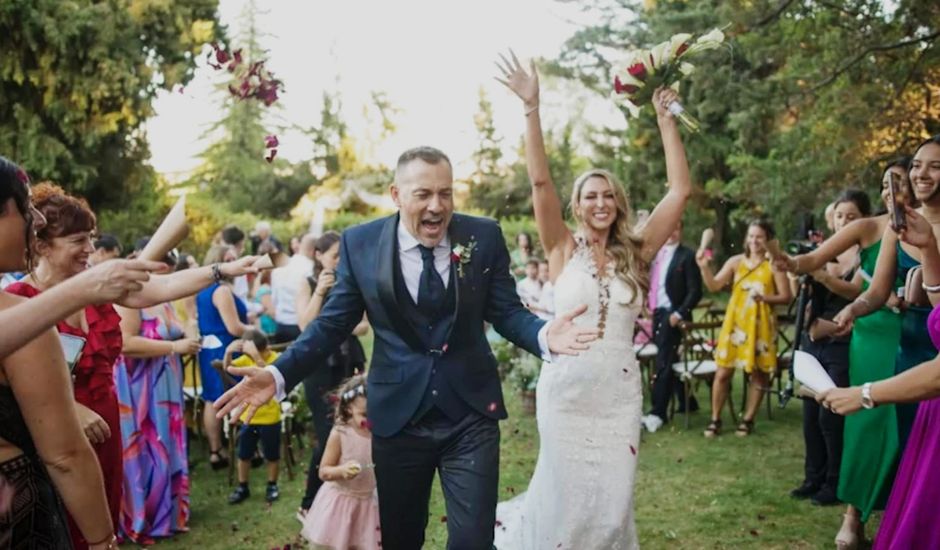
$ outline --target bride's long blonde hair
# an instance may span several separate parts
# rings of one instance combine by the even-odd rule
[[[581,193],[584,183],[592,177],[600,177],[607,181],[613,193],[617,211],[615,220],[610,230],[606,248],[614,260],[614,272],[634,293],[642,302],[649,291],[650,280],[649,265],[642,257],[643,240],[634,229],[634,216],[625,190],[612,173],[601,169],[591,169],[581,175],[575,180],[569,206],[574,218],[581,227],[584,223],[578,208]]]

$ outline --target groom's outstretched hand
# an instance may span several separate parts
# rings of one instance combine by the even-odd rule
[[[217,418],[221,418],[237,408],[236,416],[240,416],[243,411],[247,409],[248,415],[244,422],[248,423],[252,419],[257,409],[269,401],[275,396],[276,384],[274,376],[266,370],[258,367],[247,367],[243,368],[229,367],[227,370],[231,375],[244,377],[236,385],[227,391],[213,403]]]
[[[572,320],[587,311],[587,305],[582,305],[572,310],[559,316],[550,322],[546,334],[549,351],[554,354],[567,355],[578,355],[578,352],[589,349],[589,344],[598,338],[599,332],[598,328],[579,327]]]

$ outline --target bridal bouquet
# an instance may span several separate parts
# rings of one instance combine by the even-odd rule
[[[686,33],[678,34],[648,50],[640,49],[630,52],[622,66],[615,72],[614,83],[614,93],[623,103],[633,117],[638,117],[641,106],[651,101],[654,91],[660,87],[672,87],[677,90],[681,78],[692,73],[695,67],[685,59],[704,51],[718,48],[725,39],[722,30],[715,29],[693,40],[693,35]],[[673,101],[668,107],[669,111],[693,132],[697,132],[700,126],[697,120],[686,112],[680,103]]]

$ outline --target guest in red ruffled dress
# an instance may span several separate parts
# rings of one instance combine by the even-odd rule
[[[73,370],[73,388],[80,422],[96,453],[100,464],[113,525],[117,525],[121,502],[123,475],[119,412],[113,374],[113,366],[122,349],[121,319],[111,304],[89,306],[57,323],[59,333],[76,336],[85,340],[84,348]],[[92,239],[96,226],[96,218],[84,200],[69,195],[55,185],[41,184],[33,187],[32,204],[47,220],[47,225],[38,231],[33,247],[34,269],[26,278],[4,289],[10,293],[31,298],[88,268],[89,257],[94,250]],[[247,257],[235,262],[179,272],[171,275],[153,276],[142,288],[121,301],[127,307],[142,308],[192,294],[224,276],[233,276],[255,271],[250,266],[255,258]],[[69,526],[74,549],[84,549],[89,547],[70,516]]]

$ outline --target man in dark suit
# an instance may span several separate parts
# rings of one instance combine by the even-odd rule
[[[695,261],[694,251],[680,244],[682,226],[681,222],[656,256],[651,267],[650,291],[648,296],[649,308],[653,314],[653,340],[658,349],[655,364],[651,412],[641,420],[649,432],[654,432],[668,420],[668,406],[671,395],[676,394],[682,407],[686,406],[683,388],[671,366],[678,360],[678,348],[682,339],[680,324],[684,321],[692,322],[692,310],[702,298],[702,282],[701,273]],[[690,406],[693,411],[699,406],[692,395]]]
[[[246,407],[249,413],[272,397],[280,398],[322,364],[367,313],[376,338],[368,376],[367,394],[384,550],[415,550],[422,547],[428,518],[428,502],[435,470],[439,475],[448,509],[448,548],[491,550],[493,540],[498,480],[499,430],[497,421],[507,417],[495,360],[484,333],[484,322],[490,322],[501,335],[529,352],[550,359],[551,354],[576,354],[597,337],[597,329],[577,328],[571,320],[585,310],[584,306],[546,323],[529,312],[520,301],[509,269],[510,259],[501,230],[495,221],[453,213],[452,169],[448,158],[435,148],[423,147],[406,151],[399,159],[391,192],[400,212],[347,230],[342,238],[335,285],[321,313],[275,363],[264,368],[229,369],[246,378],[215,402],[220,415]]]

